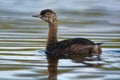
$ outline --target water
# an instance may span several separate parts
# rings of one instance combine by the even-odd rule
[[[63,59],[59,60],[58,67],[57,72],[58,70],[58,80],[120,80],[120,40],[120,7],[119,9],[120,1],[118,0],[83,0],[71,0],[67,1],[67,0],[62,1],[48,0],[50,1],[45,0],[43,1],[39,0],[33,1],[35,0],[12,0],[4,1],[6,0],[1,0],[0,3],[0,58],[0,80],[38,80],[36,79],[43,80],[47,80],[48,78],[48,64],[46,59],[46,55],[44,53],[46,43],[46,39],[48,34],[48,24],[43,21],[42,20],[31,17],[34,14],[36,14],[41,10],[45,8],[50,8],[56,11],[58,15],[59,21],[59,27],[58,36],[59,40],[61,40],[71,38],[81,37],[90,39],[96,42],[105,42],[102,46],[103,52],[101,56],[101,60],[99,61],[86,61],[82,64],[81,62],[77,63],[71,60],[67,59]]]

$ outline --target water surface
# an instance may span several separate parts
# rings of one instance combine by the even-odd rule
[[[50,8],[56,11],[58,15],[59,20],[59,24],[58,39],[61,40],[72,38],[79,38],[77,37],[87,38],[92,40],[96,42],[105,42],[102,46],[103,51],[101,57],[101,61],[91,61],[85,62],[93,65],[95,66],[89,66],[86,64],[73,62],[72,60],[66,59],[68,60],[64,59],[59,60],[58,69],[58,80],[120,80],[120,41],[120,7],[119,9],[120,1],[118,0],[89,0],[84,0],[86,1],[80,0],[69,0],[69,2],[66,0],[62,1],[48,0],[50,1],[45,0],[41,2],[41,0],[23,0],[17,1],[19,0],[12,0],[6,1],[2,0],[4,1],[0,1],[0,54],[0,80],[38,80],[36,79],[43,80],[47,80],[48,75],[48,71],[47,70],[48,66],[46,58],[46,56],[44,53],[48,32],[48,24],[41,20],[32,17],[33,14],[36,14],[41,10],[45,8]],[[67,3],[68,5],[65,4]],[[72,7],[75,6],[77,7]]]

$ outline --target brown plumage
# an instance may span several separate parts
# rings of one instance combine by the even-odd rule
[[[93,41],[83,38],[77,38],[71,39],[60,41],[57,40],[57,30],[58,24],[57,17],[55,12],[49,9],[44,9],[46,10],[42,10],[40,13],[40,14],[32,16],[34,17],[38,17],[42,19],[48,23],[49,25],[49,32],[47,41],[46,50],[46,54],[51,57],[64,58],[74,58],[72,59],[81,58],[87,56],[91,56],[93,54],[101,54],[102,51],[100,47],[101,43],[94,43]]]
[[[71,59],[77,62],[82,62],[88,58],[85,58],[93,55],[96,54],[101,54],[102,51],[100,45],[103,43],[95,43],[90,40],[83,38],[77,38],[71,39],[60,41],[57,40],[57,34],[58,24],[57,17],[55,12],[49,9],[45,9],[40,12],[40,14],[32,16],[35,17],[37,17],[42,19],[48,23],[49,25],[49,30],[47,42],[46,49],[47,58],[49,66],[48,64],[48,68],[49,75],[48,79],[51,80],[57,80],[57,68],[58,60],[62,58],[66,58]]]

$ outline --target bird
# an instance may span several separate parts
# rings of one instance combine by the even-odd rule
[[[76,62],[84,62],[87,58],[85,57],[89,57],[95,55],[99,55],[97,56],[101,55],[102,51],[101,44],[104,44],[102,43],[95,43],[92,41],[88,39],[84,38],[74,38],[60,41],[59,42],[57,37],[58,25],[58,20],[57,15],[53,10],[49,9],[46,9],[42,10],[39,14],[35,15],[32,16],[34,17],[41,18],[43,20],[48,23],[49,26],[48,35],[46,46],[46,48],[45,52],[47,55],[48,69],[49,75],[48,79],[51,80],[57,80],[57,70],[58,60],[61,59],[71,59]]]
[[[43,10],[38,14],[37,15],[33,15],[33,17],[41,18],[43,20],[48,23],[49,28],[48,32],[48,36],[46,46],[46,54],[50,57],[56,57],[60,59],[65,58],[74,58],[72,59],[84,58],[85,56],[89,56],[97,54],[98,55],[100,55],[102,52],[101,44],[103,43],[96,43],[86,38],[73,38],[65,40],[60,41],[59,42],[57,37],[58,25],[58,20],[57,15],[53,10],[49,9],[45,9]]]

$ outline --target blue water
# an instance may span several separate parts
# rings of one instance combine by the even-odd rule
[[[101,60],[89,61],[84,61],[84,63],[80,62],[76,62],[69,59],[63,59],[59,60],[57,71],[58,71],[58,80],[120,80],[120,75],[119,77],[120,71],[120,7],[119,9],[120,1],[118,0],[0,0],[0,80],[38,80],[36,79],[43,80],[48,80],[48,64],[46,58],[45,51],[46,41],[48,33],[48,27],[47,23],[46,23],[40,19],[33,18],[32,15],[37,14],[42,10],[47,8],[52,9],[57,13],[59,21],[58,36],[59,41],[62,40],[70,38],[74,38],[78,37],[87,38],[95,42],[103,42],[102,49],[103,51],[101,56]]]

